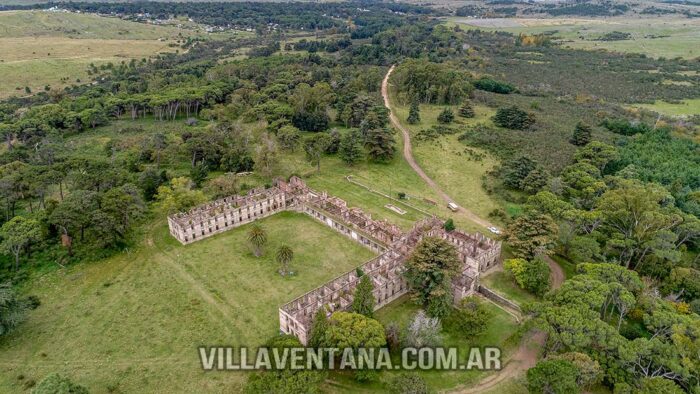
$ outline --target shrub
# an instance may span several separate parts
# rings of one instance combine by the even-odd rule
[[[452,123],[454,120],[454,114],[451,109],[447,108],[446,108],[438,115],[437,120],[439,123],[446,124]]]
[[[420,122],[420,111],[418,102],[414,100],[411,104],[407,121],[410,124],[416,124]]]
[[[475,112],[472,106],[470,101],[465,101],[459,110],[459,115],[462,117],[467,118],[471,118],[475,117]]]
[[[550,271],[548,264],[542,258],[536,258],[530,261],[522,259],[511,259],[505,261],[504,266],[506,271],[512,274],[517,284],[522,288],[537,295],[543,295],[549,289]]]
[[[629,136],[642,133],[642,134],[651,131],[652,129],[650,126],[644,123],[633,123],[624,119],[605,119],[600,125],[606,128],[613,133]]]
[[[389,392],[395,394],[426,394],[429,392],[427,384],[423,378],[414,373],[402,373],[392,378],[388,385]]]
[[[452,218],[450,218],[446,220],[443,226],[443,228],[446,230],[444,231],[450,232],[455,230],[455,226]]]
[[[390,322],[385,329],[386,341],[390,351],[398,351],[401,346],[401,335],[400,328],[396,322]]]
[[[583,146],[587,145],[590,141],[592,136],[592,131],[590,126],[582,122],[578,122],[575,128],[571,139],[570,140],[571,144],[578,146]]]
[[[528,128],[535,123],[535,116],[515,106],[511,106],[507,107],[500,107],[492,119],[497,126],[515,130],[523,130]]]
[[[445,321],[445,326],[447,330],[455,335],[467,338],[471,338],[479,335],[484,332],[492,315],[491,311],[486,308],[479,300],[473,297],[468,297],[461,300],[458,306],[454,308]]]
[[[82,386],[74,383],[68,378],[55,373],[47,376],[32,390],[32,394],[87,394],[88,390]]]
[[[474,87],[477,89],[500,94],[509,94],[515,91],[515,87],[507,83],[494,80],[490,78],[485,77],[478,80],[473,83]]]
[[[442,326],[439,319],[428,317],[424,311],[421,310],[416,313],[407,329],[406,336],[406,344],[411,347],[432,347],[441,345],[443,340],[441,332]]]

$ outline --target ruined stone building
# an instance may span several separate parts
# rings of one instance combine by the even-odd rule
[[[449,232],[444,230],[442,221],[434,217],[418,221],[409,232],[402,232],[398,227],[387,222],[372,219],[370,215],[357,208],[349,208],[344,200],[310,189],[300,178],[292,177],[289,182],[277,181],[276,186],[266,189],[254,189],[244,196],[232,196],[197,207],[188,212],[172,215],[168,218],[170,233],[182,243],[187,244],[284,210],[293,210],[305,213],[375,252],[379,255],[358,267],[373,280],[377,310],[409,291],[403,275],[405,268],[404,264],[422,238],[428,237],[442,238],[455,246],[462,264],[460,275],[453,279],[453,296],[455,302],[477,290],[479,273],[497,264],[500,255],[501,244],[480,234],[469,234],[456,230]],[[355,270],[347,272],[285,304],[279,310],[280,331],[295,335],[305,344],[313,316],[322,307],[328,314],[351,307],[355,286],[360,282]]]

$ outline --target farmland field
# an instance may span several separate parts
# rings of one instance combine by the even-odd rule
[[[684,18],[651,18],[620,17],[601,19],[567,18],[555,18],[533,19],[524,18],[490,19],[449,18],[449,22],[484,30],[504,31],[516,34],[522,33],[531,34],[552,34],[565,46],[577,49],[603,49],[622,52],[643,53],[653,57],[661,57],[672,58],[676,57],[693,58],[700,56],[700,20]],[[613,32],[630,33],[630,38],[625,40],[609,41],[599,40],[603,35]]]
[[[31,91],[41,91],[47,85],[56,88],[88,82],[90,77],[86,71],[91,63],[97,66],[111,62],[116,64],[133,59],[139,60],[164,52],[173,52],[179,48],[172,46],[181,34],[185,36],[197,34],[194,30],[169,26],[161,26],[149,25],[93,15],[69,13],[55,13],[40,11],[9,11],[0,13],[0,97],[25,94],[25,87],[29,87]]]
[[[700,99],[688,99],[675,103],[671,103],[663,101],[657,101],[652,104],[640,104],[634,106],[657,112],[664,115],[673,116],[687,116],[700,114]]]

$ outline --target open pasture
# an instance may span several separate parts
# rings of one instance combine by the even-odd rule
[[[18,392],[49,373],[58,372],[72,376],[92,392],[239,392],[245,375],[226,372],[204,373],[199,364],[197,345],[213,345],[258,346],[278,331],[278,307],[285,302],[370,259],[373,253],[303,214],[283,212],[258,222],[269,234],[263,257],[254,258],[246,239],[249,225],[183,247],[168,234],[167,226],[159,222],[145,230],[143,243],[128,252],[109,259],[51,272],[33,280],[31,293],[39,296],[43,305],[31,313],[23,328],[4,339],[0,345],[0,392]],[[275,250],[283,244],[291,246],[296,254],[291,266],[296,275],[282,278],[277,272],[278,264],[274,262]]]
[[[449,22],[483,30],[504,31],[516,34],[552,34],[562,45],[577,49],[586,49],[590,50],[603,49],[620,52],[641,53],[654,57],[676,58],[674,57],[695,58],[700,56],[700,19],[664,17],[647,18],[633,17],[617,17],[601,19],[571,18],[518,18],[494,19],[449,18]],[[629,39],[612,41],[600,40],[607,34],[613,32],[630,33]]]

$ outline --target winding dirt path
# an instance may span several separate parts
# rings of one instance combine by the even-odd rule
[[[413,170],[447,203],[455,202],[447,193],[443,191],[437,183],[429,177],[417,163],[414,158],[412,152],[411,140],[409,131],[403,126],[395,114],[391,110],[388,88],[390,76],[396,66],[392,65],[382,81],[381,91],[383,98],[385,107],[389,110],[390,121],[393,127],[402,132],[404,142],[403,147],[403,156]],[[470,210],[459,206],[458,211],[472,221],[484,227],[491,227],[495,225],[480,217]]]
[[[557,289],[561,286],[565,279],[565,274],[561,266],[549,256],[543,255],[543,259],[547,262],[550,268],[550,273],[551,289]]]
[[[505,364],[501,370],[483,379],[475,385],[468,387],[460,387],[453,391],[464,394],[471,394],[480,393],[494,389],[500,384],[508,380],[519,376],[526,371],[536,365],[540,350],[545,345],[546,337],[544,332],[536,331],[523,338],[517,350]],[[403,156],[413,170],[447,203],[455,201],[448,194],[444,192],[436,182],[429,177],[417,163],[413,156],[410,135],[409,131],[403,126],[397,117],[391,110],[388,87],[390,76],[396,66],[392,65],[383,79],[381,90],[385,106],[389,111],[390,123],[402,133],[404,142],[403,149]],[[551,273],[551,284],[553,289],[559,289],[565,278],[562,268],[548,256],[543,256],[550,267]],[[472,221],[484,227],[495,226],[468,209],[463,207],[459,207],[459,212]]]
[[[546,334],[538,330],[528,337],[523,338],[520,346],[515,354],[510,358],[502,369],[494,374],[488,376],[482,380],[476,385],[457,389],[452,392],[463,394],[472,394],[483,393],[495,389],[500,384],[510,379],[518,377],[525,371],[535,366],[539,356],[539,352],[546,339]]]

